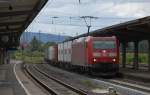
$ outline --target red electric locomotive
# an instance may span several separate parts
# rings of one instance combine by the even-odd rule
[[[81,38],[80,38],[73,42],[72,47],[72,60],[71,64],[80,66],[81,67],[85,67],[92,71],[101,72],[109,72],[114,73],[118,72],[119,66],[119,44],[116,38],[117,37],[95,37],[87,36],[89,37]]]

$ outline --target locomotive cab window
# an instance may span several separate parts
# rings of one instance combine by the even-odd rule
[[[93,48],[96,49],[111,49],[115,48],[115,41],[94,41],[93,44]]]

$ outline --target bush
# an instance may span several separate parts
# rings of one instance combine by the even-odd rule
[[[145,64],[146,63],[147,65],[148,61],[148,55],[145,53],[139,53],[139,60],[138,58],[139,63],[144,63]],[[127,64],[133,63],[134,59],[134,54],[132,53],[127,53],[126,58],[127,56]]]
[[[21,52],[22,51],[16,51],[12,56],[14,57],[10,57],[17,60],[22,60],[26,63],[42,63],[43,62],[43,58],[44,54],[45,53],[37,51],[29,52],[25,51]]]

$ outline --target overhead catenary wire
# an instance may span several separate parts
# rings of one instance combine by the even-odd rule
[[[85,25],[73,24],[67,24],[63,23],[65,24],[61,23],[55,23],[55,25],[65,26],[74,26],[81,27],[85,27]],[[53,23],[43,23],[45,24],[49,24],[54,25]],[[91,26],[94,27],[101,27],[99,26]],[[103,26],[106,24],[99,24]]]
[[[58,18],[56,19],[55,20],[55,23],[68,23],[69,21],[70,24],[75,23],[83,23],[80,21],[84,18],[80,17],[76,17],[66,16],[56,16],[52,17],[49,18],[52,18],[51,22],[52,21],[53,24],[54,22],[53,20],[54,18]],[[104,17],[106,18],[102,17],[96,17],[96,20],[93,20],[89,19],[90,21],[90,25],[92,23],[96,24],[94,23],[98,23],[103,20],[109,21],[110,18],[112,22],[112,19],[114,23],[116,21],[114,20],[119,21],[117,19],[122,19],[122,21],[127,21],[133,18],[114,18]],[[49,19],[45,19],[45,23],[46,23],[49,22],[50,22]],[[38,21],[38,23],[44,23],[43,21]],[[86,20],[86,24],[87,26],[87,22]],[[85,18],[84,19],[85,21]]]
[[[83,16],[80,18],[83,18],[87,28],[88,28],[87,36],[88,36],[90,31],[91,25],[91,20],[93,19],[97,19],[97,17],[89,16]],[[89,24],[87,21],[89,18]]]

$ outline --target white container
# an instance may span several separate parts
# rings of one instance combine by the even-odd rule
[[[59,43],[61,44],[58,44],[58,60],[59,62],[63,62],[63,61],[64,57],[63,59],[64,53],[63,55],[64,50],[63,43]]]
[[[51,46],[48,48],[48,52],[49,56],[48,54],[48,59],[52,61],[54,58],[54,50],[53,46]]]
[[[71,58],[72,50],[72,41],[67,41],[69,42],[64,42],[64,53],[63,51],[64,55],[64,60],[62,61],[69,63],[71,62]]]

